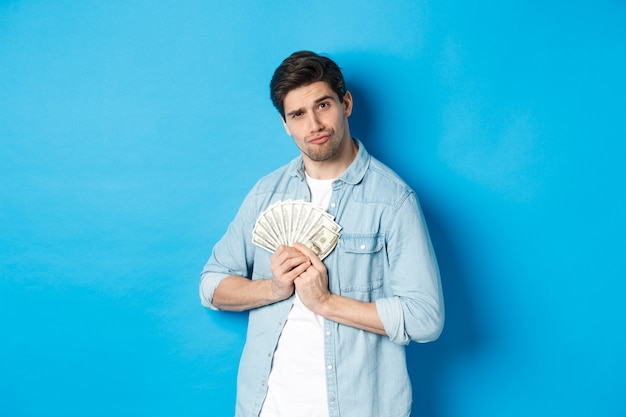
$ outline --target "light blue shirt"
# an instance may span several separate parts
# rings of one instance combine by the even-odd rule
[[[442,330],[444,319],[443,299],[437,263],[420,206],[414,192],[390,169],[368,154],[362,143],[355,139],[359,149],[356,158],[342,176],[335,181],[328,211],[343,228],[336,248],[323,260],[328,270],[329,288],[332,293],[367,302],[374,302],[388,337],[324,320],[327,399],[330,417],[405,417],[410,415],[412,395],[405,357],[405,345],[411,341],[424,342],[435,340]],[[256,219],[272,203],[282,200],[310,200],[302,158],[298,157],[285,166],[262,178],[248,194],[223,238],[217,243],[201,275],[200,295],[203,306],[216,309],[211,303],[215,289],[222,279],[230,275],[240,275],[254,280],[271,278],[270,260],[271,254],[252,243],[252,233]],[[293,302],[292,298],[250,311],[247,336],[239,368],[237,395],[236,417],[257,417],[267,392],[267,382],[276,345]]]

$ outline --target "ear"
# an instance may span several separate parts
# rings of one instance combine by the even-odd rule
[[[346,92],[343,99],[344,109],[344,114],[345,118],[350,116],[352,112],[353,100],[350,92],[346,90]]]
[[[283,126],[288,136],[292,136],[291,132],[288,126],[285,118],[281,115],[281,120],[283,124]]]

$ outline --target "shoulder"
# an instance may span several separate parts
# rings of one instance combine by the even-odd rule
[[[364,183],[366,189],[370,190],[375,189],[377,197],[392,205],[396,206],[400,204],[410,196],[414,196],[414,192],[410,186],[392,169],[374,157],[371,157],[367,172],[364,178]],[[370,195],[370,198],[375,197]]]
[[[392,185],[402,188],[410,188],[402,178],[392,169],[371,155],[369,168],[373,175],[377,175],[380,179],[385,181]]]
[[[294,179],[298,179],[298,172],[299,168],[302,163],[301,157],[296,157],[288,163],[265,175],[258,180],[253,189],[257,194],[261,194],[269,192],[275,192],[288,185]]]
[[[245,199],[243,204],[250,213],[250,215],[255,215],[272,203],[278,200],[284,200],[289,198],[293,198],[294,190],[298,190],[298,184],[302,182],[299,178],[298,168],[302,163],[300,157],[294,159],[287,164],[261,177],[249,191]]]

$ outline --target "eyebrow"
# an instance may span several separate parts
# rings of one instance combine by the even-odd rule
[[[334,97],[330,95],[326,95],[322,97],[317,99],[315,102],[315,104],[319,104],[321,102],[325,101],[329,99],[334,100]]]
[[[334,97],[331,95],[326,95],[319,98],[314,101],[314,104],[318,104],[329,99],[334,101]],[[295,115],[293,114],[305,112],[303,107],[297,109],[295,109],[285,114],[288,116]]]

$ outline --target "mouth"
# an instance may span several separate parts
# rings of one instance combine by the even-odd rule
[[[325,143],[330,137],[330,134],[323,134],[308,139],[307,143],[317,145]]]

